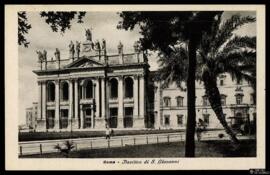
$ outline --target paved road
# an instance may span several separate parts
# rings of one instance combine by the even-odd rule
[[[60,146],[64,146],[63,143],[68,140],[72,141],[75,145],[75,150],[88,149],[98,149],[102,148],[121,147],[133,145],[155,144],[159,143],[184,141],[185,137],[185,132],[179,132],[177,133],[156,134],[140,135],[118,136],[114,136],[107,140],[103,137],[85,138],[71,139],[51,140],[37,141],[19,142],[19,155],[27,155],[45,153],[57,152],[57,149],[54,149],[55,145],[59,144]],[[219,133],[223,132],[225,136],[221,139],[225,140],[229,139],[227,135],[222,131],[209,131],[202,134],[202,140],[215,140],[219,139],[218,136]]]

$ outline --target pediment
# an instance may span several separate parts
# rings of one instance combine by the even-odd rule
[[[79,68],[94,67],[98,67],[103,66],[103,64],[96,60],[89,58],[80,58],[80,59],[73,62],[66,66],[66,68]]]

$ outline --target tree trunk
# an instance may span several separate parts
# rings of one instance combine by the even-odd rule
[[[211,106],[217,117],[220,122],[224,128],[226,133],[229,135],[233,143],[238,144],[239,144],[239,141],[236,136],[231,127],[229,127],[224,115],[221,103],[221,99],[219,90],[216,83],[216,78],[213,77],[209,75],[208,71],[207,73],[204,73],[203,78],[205,89],[205,91]]]
[[[189,40],[188,46],[189,62],[188,70],[187,89],[187,97],[188,111],[187,122],[186,133],[185,152],[185,157],[194,157],[195,155],[195,143],[194,139],[196,122],[195,100],[195,82],[196,62],[196,38],[194,37]]]

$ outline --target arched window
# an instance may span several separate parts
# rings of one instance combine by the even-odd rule
[[[55,84],[53,82],[49,82],[47,86],[47,93],[48,91],[47,99],[50,103],[51,102],[55,101]]]
[[[93,98],[93,84],[91,80],[87,80],[89,81],[86,81],[85,86],[85,97],[86,99]]]
[[[128,98],[133,98],[133,79],[129,77],[125,79],[125,97]]]
[[[63,82],[62,84],[61,82],[61,91],[62,89],[61,93],[62,91],[61,96],[63,98],[60,98],[64,101],[68,100],[69,98],[69,86],[67,82]]]
[[[117,79],[113,78],[112,78],[109,83],[110,83],[110,98],[117,98],[118,96],[118,83]]]

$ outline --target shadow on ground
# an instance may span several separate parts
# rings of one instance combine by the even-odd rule
[[[185,143],[183,142],[177,143],[164,143],[147,145],[127,146],[120,148],[89,149],[87,150],[72,151],[68,156],[70,158],[143,158],[148,157],[152,158],[179,157],[184,157],[184,153]],[[256,140],[242,140],[240,146],[237,148],[233,147],[230,141],[224,140],[217,141],[206,141],[196,142],[196,157],[256,157]],[[62,158],[66,156],[60,153],[49,153],[47,154],[39,155],[23,156],[23,158]]]

